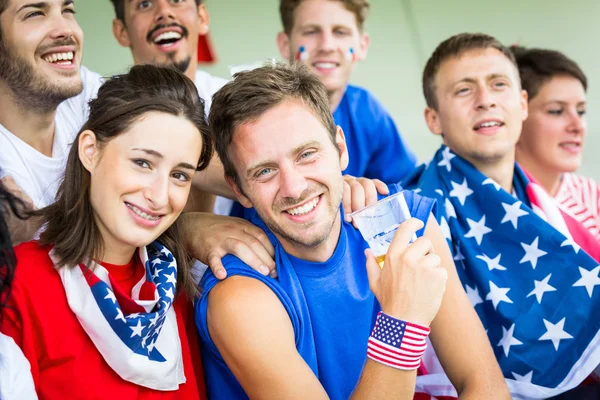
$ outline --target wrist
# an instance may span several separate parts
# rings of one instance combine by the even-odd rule
[[[368,342],[367,356],[373,360],[391,367],[404,370],[412,370],[416,369],[420,366],[422,356],[426,350],[427,344],[426,340],[430,332],[429,328],[425,326],[396,318],[381,311],[377,317],[374,327]]]

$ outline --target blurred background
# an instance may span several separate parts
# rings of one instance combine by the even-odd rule
[[[430,133],[424,121],[423,112],[425,105],[421,89],[421,73],[427,59],[438,43],[454,34],[462,32],[484,32],[494,36],[507,45],[515,43],[525,46],[551,48],[561,51],[578,63],[588,77],[588,134],[585,146],[583,166],[579,173],[600,180],[600,0],[514,0],[492,1],[460,0],[372,0],[370,15],[366,23],[366,31],[370,34],[371,44],[367,59],[356,67],[351,82],[369,89],[390,112],[402,134],[421,162],[428,160],[440,144],[440,139]],[[205,0],[210,16],[210,38],[217,61],[211,64],[200,64],[200,68],[212,74],[229,78],[229,65],[250,64],[270,58],[281,59],[275,43],[276,34],[281,30],[278,9],[279,0]],[[132,63],[129,49],[120,47],[112,35],[113,8],[109,0],[81,0],[76,3],[77,18],[85,34],[84,66],[105,76],[125,71]]]

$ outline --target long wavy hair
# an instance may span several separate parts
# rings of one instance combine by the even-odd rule
[[[107,143],[130,128],[145,113],[155,111],[184,117],[196,126],[202,137],[203,146],[197,170],[201,171],[207,167],[213,154],[213,143],[205,117],[204,102],[199,96],[194,83],[183,74],[171,68],[165,68],[149,65],[133,66],[129,73],[115,76],[105,82],[99,91],[98,97],[90,102],[90,115],[74,142],[68,157],[64,178],[58,190],[56,202],[35,214],[41,215],[46,227],[40,237],[40,245],[53,245],[53,251],[62,266],[74,266],[100,257],[103,252],[104,243],[96,223],[90,198],[91,175],[84,167],[79,158],[78,146],[79,136],[85,129],[94,132],[98,147],[102,150]],[[192,298],[198,291],[191,274],[191,260],[183,247],[178,221],[176,221],[157,239],[170,249],[178,263],[178,281],[177,290],[183,289]]]

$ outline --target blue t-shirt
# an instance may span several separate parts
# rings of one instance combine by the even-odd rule
[[[415,168],[416,158],[401,137],[392,118],[375,97],[366,90],[356,86],[348,85],[341,101],[333,115],[336,124],[340,126],[344,132],[349,154],[349,164],[344,173],[353,176],[379,179],[388,184],[394,184],[401,181]]]
[[[276,250],[277,279],[266,277],[256,272],[231,254],[222,259],[229,276],[239,275],[260,280],[275,293],[288,313],[294,329],[296,348],[321,383],[331,399],[347,399],[356,386],[366,359],[367,341],[380,307],[369,286],[364,251],[368,246],[357,229],[350,224],[343,223],[337,247],[330,259],[323,263],[305,261],[287,254],[274,236],[256,215],[254,222],[266,231]],[[205,376],[210,399],[244,399],[248,398],[215,346],[209,334],[207,320],[208,294],[219,282],[209,269],[200,282],[202,296],[195,304],[195,318],[200,337]],[[435,204],[434,200],[420,196],[410,191],[405,191],[407,203],[413,216],[426,222]],[[398,189],[394,184],[391,191]]]

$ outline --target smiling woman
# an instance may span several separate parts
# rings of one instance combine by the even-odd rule
[[[90,116],[71,148],[64,179],[59,189],[56,203],[36,213],[45,219],[46,227],[39,241],[26,243],[16,248],[17,264],[10,307],[5,310],[1,331],[15,339],[30,363],[40,398],[57,399],[67,397],[136,399],[155,398],[198,398],[204,395],[204,384],[195,380],[195,369],[201,368],[195,340],[188,341],[186,329],[188,299],[195,295],[189,260],[182,247],[176,220],[185,206],[195,171],[205,169],[212,155],[212,143],[204,115],[204,106],[192,82],[178,71],[146,65],[133,67],[128,74],[113,77],[102,86],[96,99],[90,103]]]

